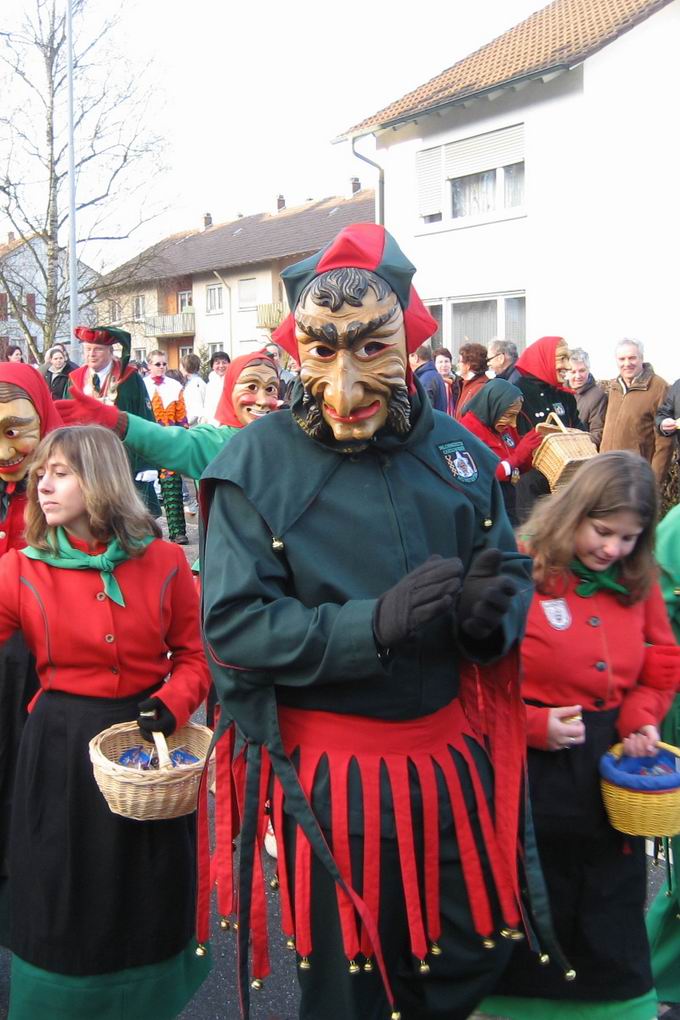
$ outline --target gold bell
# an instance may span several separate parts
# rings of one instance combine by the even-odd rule
[[[514,941],[520,941],[524,939],[524,934],[520,931],[516,929],[508,928],[503,928],[500,933],[502,937]]]
[[[294,937],[287,937],[285,945],[287,950],[295,950],[295,941]]]
[[[390,1020],[401,1020],[401,1014],[399,1011],[393,1010],[395,1011],[392,1011],[390,1016]]]
[[[273,536],[272,543],[272,549],[276,551],[280,551],[284,549],[284,545],[283,541],[279,538]]]
[[[665,894],[667,896],[665,897],[671,898],[673,897],[673,893],[671,890],[667,890]]]
[[[490,950],[495,948],[496,944],[494,940],[490,938],[484,938],[482,942],[483,948]]]
[[[489,518],[487,518],[483,520],[482,525],[485,530],[486,530],[490,529],[493,525],[493,520]]]
[[[234,921],[231,926],[232,930],[236,933],[239,929],[239,923],[238,921]]]
[[[547,953],[541,953],[539,957],[539,961],[538,961],[541,966],[545,966],[549,964],[550,958]]]
[[[363,968],[364,972],[369,973],[373,971],[373,965],[372,961],[369,957],[364,963]]]
[[[425,960],[421,960],[419,964],[419,970],[420,974],[425,975],[430,973],[430,966]]]
[[[304,955],[301,959],[299,963],[299,969],[303,970],[307,970],[311,969],[311,965],[308,957]]]
[[[351,959],[349,963],[349,974],[355,974],[360,972],[360,968],[355,959]]]
[[[438,956],[442,955],[442,950],[437,942],[433,942],[430,948],[430,951],[433,956]]]
[[[275,891],[279,889],[279,885],[280,885],[278,876],[274,875],[269,882],[270,888]]]
[[[221,917],[219,921],[219,925],[222,930],[229,931],[231,926],[229,919],[226,917]]]
[[[202,944],[198,944],[195,951],[195,955],[198,957],[204,957],[207,955],[207,951],[206,946]]]
[[[570,969],[564,973],[564,979],[569,982],[575,980],[576,976],[576,972],[574,969]]]
[[[259,978],[254,978],[251,982],[251,988],[256,991],[262,990],[263,986],[263,980]]]

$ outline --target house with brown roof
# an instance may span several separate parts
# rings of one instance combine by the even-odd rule
[[[455,351],[465,338],[486,343],[496,336],[523,344],[543,335],[564,335],[570,344],[590,350],[595,373],[612,374],[614,342],[627,335],[641,338],[657,370],[673,379],[680,373],[671,339],[677,334],[676,261],[671,255],[680,229],[680,193],[674,183],[680,152],[677,118],[680,90],[676,67],[680,41],[680,0],[555,0],[502,35],[344,133],[347,141],[374,135],[377,161],[384,171],[385,223],[418,268],[415,285],[439,322],[438,340]]]
[[[170,367],[177,367],[181,355],[206,347],[208,356],[221,349],[235,357],[270,339],[272,331],[287,312],[280,272],[288,265],[318,250],[348,224],[375,221],[374,192],[361,189],[358,179],[353,178],[351,197],[331,197],[287,209],[282,195],[277,198],[277,212],[240,217],[227,223],[213,224],[210,216],[206,214],[203,229],[179,233],[163,240],[104,277],[98,312],[99,322],[121,325],[132,333],[134,357],[143,360],[147,352],[158,346],[168,353]]]

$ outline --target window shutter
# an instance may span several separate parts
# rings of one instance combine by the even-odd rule
[[[0,320],[8,320],[8,297],[7,293],[2,292],[4,293],[0,293]]]
[[[421,151],[416,154],[416,168],[418,203],[418,212],[420,216],[427,216],[442,212],[442,187],[443,183],[442,168],[442,146]]]
[[[444,147],[445,177],[450,179],[472,174],[523,161],[524,157],[524,124],[520,124],[507,128],[475,136],[451,143]]]

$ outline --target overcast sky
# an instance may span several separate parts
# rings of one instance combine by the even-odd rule
[[[157,180],[157,197],[169,210],[130,245],[120,245],[105,256],[110,267],[144,245],[173,232],[202,225],[204,213],[210,212],[215,223],[274,208],[277,194],[284,194],[288,206],[334,194],[348,194],[350,176],[358,175],[365,186],[373,186],[370,168],[352,157],[348,143],[333,145],[331,139],[446,68],[545,5],[538,0],[417,0],[407,4],[384,0],[333,4],[310,0],[250,0],[232,5],[210,0],[194,0],[179,7],[156,0],[126,0],[120,37],[132,60],[141,64],[153,57],[152,73],[160,109],[156,128],[168,142],[165,160],[170,170]],[[17,5],[31,7],[33,0],[6,0],[5,12]],[[358,144],[370,154],[370,139]]]

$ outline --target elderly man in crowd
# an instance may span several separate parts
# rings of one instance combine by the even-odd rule
[[[608,403],[600,452],[625,449],[638,453],[650,463],[660,487],[664,484],[672,455],[672,437],[660,434],[655,423],[656,415],[667,394],[668,386],[665,380],[655,373],[651,364],[644,361],[644,347],[639,340],[626,338],[617,345],[615,352],[619,373],[618,377],[610,382],[608,388]]]
[[[519,353],[515,342],[498,339],[494,339],[488,344],[487,364],[487,368],[494,373],[495,377],[510,381],[510,377],[515,370],[515,366]]]
[[[597,385],[590,371],[590,362],[588,353],[583,348],[575,348],[570,351],[567,379],[576,399],[579,419],[586,427],[598,449],[601,443],[608,398],[604,390]]]

